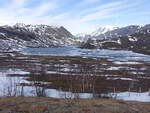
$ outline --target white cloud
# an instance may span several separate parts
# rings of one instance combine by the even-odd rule
[[[83,22],[90,21],[99,20],[112,17],[116,16],[116,14],[111,14],[112,9],[104,9],[106,10],[98,11],[94,12],[86,15],[87,16],[82,17],[81,20]]]
[[[41,3],[36,5],[36,7],[32,8],[26,7],[27,3],[31,1],[32,0],[13,0],[12,3],[7,6],[3,8],[0,8],[0,24],[14,24],[18,22],[20,23],[31,24],[46,24],[51,25],[64,26],[74,34],[82,32],[84,33],[88,33],[91,32],[97,28],[102,22],[99,21],[102,20],[111,18],[110,19],[117,16],[119,17],[121,15],[120,10],[125,9],[130,9],[128,8],[138,5],[136,4],[140,4],[140,2],[134,2],[137,1],[141,1],[139,0],[135,0],[131,2],[132,1],[126,0],[118,1],[104,4],[100,4],[99,6],[91,8],[87,8],[78,12],[77,11],[77,10],[72,8],[72,9],[65,11],[60,12],[62,13],[56,13],[54,14],[50,12],[61,8],[61,6],[60,2],[64,4],[65,4],[66,0],[49,0],[45,2],[45,1]],[[86,5],[90,3],[95,3],[100,1],[98,0],[83,0],[82,2]],[[100,24],[96,24],[94,23],[95,19],[97,21],[98,19],[99,23]],[[8,6],[12,5],[11,6],[11,7]]]
[[[81,17],[81,21],[85,22],[88,21],[86,22],[90,21],[99,20],[109,18],[115,17],[115,16],[119,15],[121,10],[123,9],[127,9],[135,6],[140,4],[140,2],[137,2],[133,3],[127,1],[129,0],[122,0],[124,1],[119,1],[105,4],[98,6],[99,7],[89,9],[81,12],[80,15],[82,15]]]
[[[7,4],[7,6],[3,8],[0,8],[0,24],[10,24],[19,22],[28,23],[26,24],[31,23],[36,23],[34,22],[40,23],[36,20],[41,20],[40,16],[43,16],[43,20],[45,20],[44,17],[45,19],[44,15],[50,11],[56,9],[57,7],[57,5],[55,1],[44,2],[40,4],[34,8],[25,7],[25,6],[29,0],[14,0],[9,4]]]
[[[24,5],[27,1],[28,0],[12,0],[12,1],[9,7],[14,9],[23,7]]]

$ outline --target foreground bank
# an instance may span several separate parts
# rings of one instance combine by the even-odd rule
[[[10,98],[1,98],[0,101],[0,113],[149,113],[150,111],[150,103],[132,102],[125,102],[116,100],[108,99],[86,99],[82,100],[76,99],[61,99],[43,98],[39,98],[33,97],[35,98],[29,97],[19,97],[17,98],[14,97]]]

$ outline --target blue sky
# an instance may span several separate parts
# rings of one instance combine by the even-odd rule
[[[63,26],[65,27],[74,34],[81,33],[89,33],[95,30],[100,27],[107,26],[119,26],[119,27],[128,25],[133,24],[150,24],[150,4],[149,0],[0,0],[0,23],[1,25],[8,24],[23,23],[28,24],[46,24],[56,26]]]

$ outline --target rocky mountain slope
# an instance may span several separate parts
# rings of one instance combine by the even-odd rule
[[[120,28],[115,28],[117,29],[110,30],[104,33],[94,36],[95,39],[110,39],[119,37],[124,36],[128,36],[137,32],[141,29],[141,26],[133,25],[129,26]]]
[[[81,39],[86,39],[88,40],[89,38],[94,39],[104,40],[105,39],[111,39],[124,36],[129,36],[135,33],[140,31],[140,30],[145,28],[145,25],[144,27],[139,25],[129,25],[131,26],[122,27],[118,28],[120,27],[102,27],[95,31],[90,34],[76,36]],[[146,26],[149,27],[150,29],[150,26]]]
[[[81,45],[81,48],[87,48],[91,49],[95,48],[104,49],[123,49],[130,50],[138,52],[147,53],[145,54],[150,54],[150,25],[144,25],[146,26],[142,27],[136,32],[135,33],[130,35],[120,36],[117,38],[105,39],[101,40],[103,39],[88,39],[85,43],[84,41]]]
[[[119,29],[119,27],[111,26],[104,26],[106,27],[101,27],[97,30],[93,32],[90,34],[92,38],[93,37],[98,37],[102,34],[104,34],[111,31],[118,29]]]
[[[63,27],[56,27],[45,25],[35,25],[15,24],[17,25],[9,26],[1,26],[0,29],[0,50],[5,51],[13,50],[14,51],[19,50],[20,48],[24,48],[28,47],[33,48],[43,47],[41,48],[49,47],[53,47],[68,46],[73,45],[78,46],[79,44],[81,48],[89,48],[110,49],[124,49],[136,51],[140,52],[143,51],[147,53],[150,53],[149,51],[150,47],[150,24],[148,25],[143,26],[133,25],[121,28],[113,27],[115,28],[107,28],[109,29],[103,28],[99,29],[97,32],[93,32],[91,35],[87,35],[81,34],[77,36],[74,36],[68,31]]]
[[[45,25],[31,25],[19,24],[15,24],[17,25],[9,26],[1,26],[0,29],[0,46],[1,50],[18,50],[19,48],[30,47],[56,47],[61,46],[76,45],[77,41],[76,41],[74,36],[68,31],[63,27],[56,27]]]
[[[95,39],[93,38],[98,38],[100,36],[104,34],[113,30],[118,29],[118,27],[111,26],[107,26],[105,27],[101,27],[97,30],[89,34],[87,34],[81,33],[76,35],[76,38],[81,41],[86,41],[90,38]],[[100,37],[100,38],[101,38],[102,37]]]

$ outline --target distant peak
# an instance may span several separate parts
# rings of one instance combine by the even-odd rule
[[[111,25],[107,25],[100,28],[103,28],[111,30],[118,29],[120,27],[112,25]]]
[[[119,27],[108,25],[101,27],[97,30],[91,33],[91,36],[98,36],[98,35],[106,33],[106,32],[114,30],[119,28]]]
[[[28,28],[45,28],[50,27],[54,29],[58,28],[60,28],[56,26],[52,26],[43,24],[27,24],[21,23],[17,23],[12,26],[14,27],[25,28],[23,27]]]

